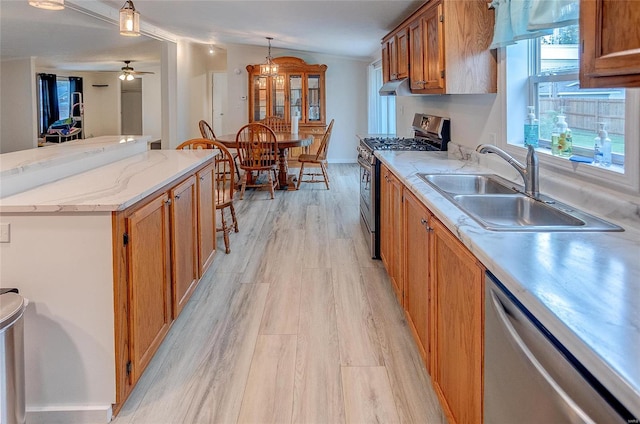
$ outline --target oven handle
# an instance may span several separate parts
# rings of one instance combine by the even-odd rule
[[[362,157],[358,156],[358,164],[363,168],[364,168],[370,172],[372,172],[373,167],[372,164],[364,160]]]

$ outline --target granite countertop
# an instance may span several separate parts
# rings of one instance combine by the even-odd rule
[[[199,166],[216,155],[218,151],[214,149],[185,151],[171,150],[149,150],[46,184],[24,191],[0,199],[0,213],[49,212],[98,212],[123,210],[157,190]]]
[[[443,173],[495,172],[472,161],[457,159],[446,152],[409,152],[375,151],[377,155],[404,183],[521,302],[619,401],[636,416],[640,417],[640,277],[640,228],[636,216],[616,222],[609,216],[602,216],[578,204],[574,206],[622,226],[625,232],[499,232],[486,230],[417,176],[416,172]],[[501,175],[521,185],[522,181],[518,176]],[[563,203],[571,204],[570,199],[550,195]]]

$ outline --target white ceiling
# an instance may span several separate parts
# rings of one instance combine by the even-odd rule
[[[424,1],[401,0],[290,0],[286,1],[150,0],[134,0],[135,7],[140,12],[142,25],[168,33],[171,37],[188,39],[197,43],[212,44],[224,49],[227,44],[241,44],[266,46],[265,36],[273,37],[272,47],[360,58],[374,57],[379,49],[381,38],[421,5]],[[161,42],[148,37],[121,37],[113,21],[125,0],[66,0],[70,6],[61,11],[48,11],[30,7],[26,0],[0,0],[0,55],[2,59],[35,56],[37,66],[75,70],[119,70],[123,60],[132,60],[132,65],[140,71],[146,65],[159,64]],[[87,10],[99,17],[88,16]]]

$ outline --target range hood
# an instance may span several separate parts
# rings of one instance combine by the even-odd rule
[[[405,96],[412,95],[410,88],[410,82],[408,78],[403,78],[405,79],[390,81],[386,83],[380,88],[379,93],[382,96]]]

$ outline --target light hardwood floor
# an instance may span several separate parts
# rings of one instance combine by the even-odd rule
[[[359,170],[356,164],[330,164],[331,191],[318,184],[302,184],[299,191],[277,193],[273,201],[266,191],[248,191],[244,200],[235,200],[240,232],[230,234],[231,253],[218,252],[213,264],[179,317],[114,422],[118,424],[229,423],[405,423],[427,424],[446,422],[381,261],[371,259],[359,221]],[[221,235],[217,242],[223,246]]]

